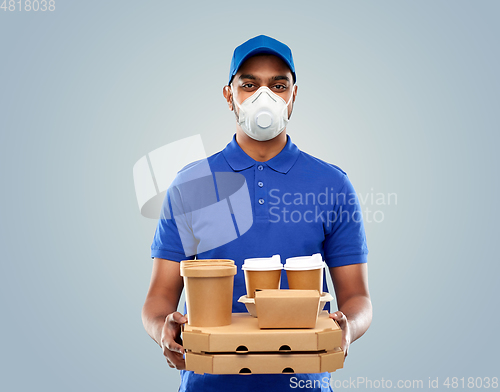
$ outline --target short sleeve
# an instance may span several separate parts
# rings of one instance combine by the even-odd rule
[[[357,195],[347,175],[345,175],[343,188],[337,193],[333,209],[330,213],[326,225],[324,245],[324,258],[328,267],[334,267],[362,263],[366,263],[368,251],[362,213]]]
[[[178,225],[175,218],[172,210],[171,193],[176,188],[169,188],[166,193],[154,237],[151,247],[151,258],[157,257],[160,258],[179,262],[183,260],[194,259],[195,257],[191,252],[186,252],[184,248],[179,231]],[[181,230],[188,230],[185,222],[181,221],[183,229]],[[186,253],[191,255],[186,257]]]

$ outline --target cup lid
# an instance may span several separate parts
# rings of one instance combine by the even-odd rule
[[[326,265],[322,258],[321,253],[317,253],[310,256],[301,256],[297,257],[287,258],[284,266],[285,270],[308,270],[324,268]]]
[[[280,270],[283,268],[283,264],[281,262],[281,258],[279,254],[276,254],[271,257],[265,258],[253,258],[245,259],[241,270],[257,271]]]
[[[200,262],[194,263],[187,261],[188,262],[181,261],[180,271],[180,275],[184,277],[205,277],[207,278],[212,277],[216,277],[231,276],[237,273],[237,266],[228,261],[212,262]]]

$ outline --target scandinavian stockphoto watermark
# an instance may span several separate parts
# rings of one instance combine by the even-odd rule
[[[190,256],[214,249],[240,237],[252,227],[254,210],[263,205],[268,208],[270,223],[281,222],[294,224],[300,222],[307,224],[314,222],[327,225],[347,221],[381,223],[385,217],[382,207],[397,205],[397,195],[393,193],[370,192],[357,195],[350,186],[351,192],[340,192],[331,187],[303,193],[282,192],[278,189],[269,189],[267,200],[260,198],[252,205],[254,194],[250,195],[246,177],[241,173],[232,171],[214,172],[208,161],[200,135],[194,135],[168,144],[158,148],[141,157],[134,165],[133,172],[134,183],[139,210],[144,217],[159,220],[159,230],[177,230],[185,255]]]
[[[269,194],[269,207],[270,222],[275,223],[279,222],[292,223],[304,222],[308,223],[321,222],[328,225],[346,221],[374,223],[381,223],[385,218],[384,207],[397,205],[397,193],[374,192],[372,187],[368,193],[342,192],[337,192],[332,188],[326,187],[322,192],[282,192],[278,189],[270,189]]]

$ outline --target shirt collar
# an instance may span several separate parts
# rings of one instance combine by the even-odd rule
[[[300,150],[298,148],[291,140],[290,136],[287,133],[287,141],[284,147],[276,156],[265,162],[269,167],[278,172],[286,174],[294,164],[300,154]],[[226,160],[234,171],[240,171],[248,168],[254,165],[258,162],[245,153],[236,141],[236,132],[231,141],[222,152]]]

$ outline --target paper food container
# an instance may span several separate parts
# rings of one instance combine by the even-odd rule
[[[258,323],[260,328],[315,328],[319,310],[320,294],[318,290],[263,290],[255,292],[255,301]]]
[[[184,348],[188,351],[196,353],[234,353],[232,354],[263,352],[307,352],[330,351],[341,346],[342,332],[337,322],[330,318],[327,311],[323,311],[318,317],[315,327],[306,329],[259,329],[258,320],[247,313],[233,313],[231,324],[219,327],[207,327],[199,328],[186,324],[182,325],[182,338]]]
[[[181,261],[180,273],[183,278],[186,296],[186,303],[188,324],[199,327],[204,326],[219,326],[231,324],[232,306],[232,298],[234,279],[237,270],[233,260],[219,259],[208,259],[206,260],[189,260]]]
[[[333,351],[316,353],[259,353],[237,354],[199,354],[191,352],[186,352],[185,358],[186,364],[186,369],[201,374],[205,373],[212,374],[269,374],[292,373],[309,373],[332,372],[343,367],[344,355],[342,350],[339,348]]]
[[[242,295],[238,300],[238,302],[245,304],[247,310],[253,317],[257,317],[257,314],[255,304],[255,300],[254,298],[250,298],[246,295]],[[318,311],[318,316],[323,310],[326,305],[326,303],[332,301],[333,299],[332,295],[329,293],[325,292],[321,295],[320,299],[320,303]]]

